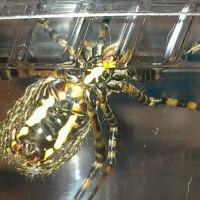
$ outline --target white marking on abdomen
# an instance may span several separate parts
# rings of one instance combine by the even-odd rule
[[[22,127],[19,133],[16,137],[19,138],[22,136],[24,136],[28,134],[29,130],[29,128],[27,127]]]

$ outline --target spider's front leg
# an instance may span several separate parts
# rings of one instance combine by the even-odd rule
[[[195,102],[189,101],[178,100],[178,99],[162,97],[162,98],[149,97],[143,93],[141,92],[134,86],[132,84],[125,81],[118,81],[112,80],[107,83],[107,87],[111,90],[115,92],[124,92],[129,94],[135,98],[138,103],[142,103],[144,105],[154,106],[162,104],[165,105],[180,107],[181,107],[194,110],[199,110],[199,104]]]
[[[102,167],[103,165],[104,160],[105,162],[106,156],[105,145],[103,139],[103,135],[101,130],[100,123],[98,118],[97,111],[96,99],[94,91],[90,90],[87,90],[85,94],[86,98],[85,96],[87,107],[87,113],[89,117],[91,126],[94,133],[96,155],[96,159],[91,168],[87,177],[83,181],[81,186],[74,197],[75,200],[81,199],[90,185],[93,179]]]
[[[156,69],[158,68],[150,69],[126,69],[120,68],[122,69],[116,69],[113,71],[112,78],[115,80],[133,80],[139,82],[146,82],[156,80],[160,78],[160,74],[162,73],[162,69]]]
[[[194,54],[200,50],[200,41],[198,41],[198,42],[192,45],[190,49],[185,52],[185,56],[191,55]]]
[[[49,21],[49,20],[44,18],[40,18],[38,21],[38,23],[40,23],[44,28],[44,30],[50,37],[51,38],[63,48],[65,52],[69,53],[69,55],[74,56],[75,51],[74,51],[73,47],[71,47],[68,43],[68,41],[64,40],[59,33],[50,26]]]
[[[190,47],[189,50],[184,50],[183,54],[184,53],[182,58],[187,60],[188,61],[199,61],[200,44],[200,41],[197,42]]]

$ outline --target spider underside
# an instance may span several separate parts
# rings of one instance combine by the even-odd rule
[[[34,176],[48,174],[57,169],[77,152],[84,138],[91,128],[94,135],[95,155],[95,160],[91,167],[88,175],[83,182],[73,199],[81,199],[106,161],[105,170],[98,180],[97,184],[89,198],[92,199],[101,186],[105,178],[111,171],[115,163],[116,155],[116,145],[118,132],[117,121],[107,101],[107,97],[113,93],[117,93],[124,92],[133,96],[136,101],[144,105],[152,106],[162,104],[183,107],[196,110],[200,108],[197,103],[193,102],[180,101],[172,98],[159,98],[149,97],[142,93],[133,85],[129,82],[130,80],[141,81],[149,81],[157,79],[161,70],[151,69],[146,70],[134,69],[128,69],[127,64],[130,59],[132,52],[128,49],[122,52],[120,48],[120,43],[107,44],[106,37],[109,29],[110,17],[104,17],[96,42],[82,41],[79,47],[75,50],[50,26],[48,19],[39,19],[39,24],[43,26],[46,33],[66,51],[70,58],[64,63],[65,67],[75,66],[72,70],[62,69],[57,69],[55,77],[42,78],[27,88],[23,97],[17,101],[14,107],[9,112],[7,117],[1,125],[1,136],[0,141],[1,145],[0,150],[2,156],[19,171],[29,176]],[[105,146],[103,135],[98,117],[98,108],[100,108],[109,126],[109,136],[108,147]]]

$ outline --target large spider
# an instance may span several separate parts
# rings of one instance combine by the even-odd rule
[[[91,128],[94,134],[95,155],[96,157],[87,176],[77,192],[74,199],[81,199],[102,167],[105,161],[107,161],[105,170],[98,180],[97,184],[89,198],[92,199],[101,186],[105,178],[111,171],[115,163],[116,155],[116,145],[118,132],[117,121],[107,101],[108,94],[124,92],[134,97],[137,102],[146,105],[152,106],[162,104],[183,107],[190,109],[199,109],[198,104],[194,102],[181,101],[170,98],[160,98],[148,97],[131,84],[128,80],[143,81],[153,80],[159,77],[159,70],[154,69],[150,70],[132,69],[126,68],[131,54],[129,50],[122,52],[119,43],[107,44],[106,37],[109,29],[110,17],[104,17],[96,42],[92,44],[87,41],[82,41],[79,47],[75,50],[51,27],[47,19],[40,19],[39,22],[44,28],[45,32],[63,48],[69,54],[69,58],[63,65],[63,69],[57,69],[55,77],[42,78],[27,88],[23,97],[18,100],[13,108],[9,112],[7,117],[1,125],[0,150],[2,156],[20,172],[30,176],[49,174],[60,166],[77,152],[83,139],[87,134]],[[98,107],[102,110],[109,126],[109,136],[108,147],[106,148],[103,135],[98,117]]]

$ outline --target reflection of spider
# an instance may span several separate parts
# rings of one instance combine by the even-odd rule
[[[193,54],[194,54],[200,50],[200,41],[198,41],[198,42],[192,45],[189,50],[188,49],[185,53],[186,56]]]
[[[187,61],[199,61],[200,57],[199,58],[200,45],[200,41],[198,41],[198,42],[192,45],[189,49],[190,50],[185,51],[183,58],[185,59],[185,57]]]
[[[168,98],[163,98],[157,99],[152,97],[148,97],[142,93],[129,82],[129,80],[144,81],[157,79],[159,71],[154,69],[150,70],[132,69],[125,68],[130,57],[130,53],[128,49],[124,52],[121,52],[119,43],[107,45],[105,38],[109,28],[110,18],[106,16],[103,20],[96,43],[92,45],[87,41],[82,42],[76,51],[63,39],[59,35],[55,30],[50,27],[48,19],[40,19],[39,22],[44,28],[45,32],[59,44],[70,55],[69,60],[64,63],[64,67],[72,69],[63,69],[57,70],[57,77],[42,78],[27,88],[23,97],[17,101],[13,109],[10,110],[6,119],[1,125],[0,149],[2,156],[11,164],[21,172],[31,176],[49,174],[54,170],[58,168],[76,153],[81,143],[91,127],[94,134],[94,142],[96,154],[96,159],[89,172],[75,196],[75,199],[80,199],[91,184],[92,180],[101,169],[105,160],[107,160],[107,164],[104,172],[101,176],[89,199],[92,199],[100,187],[105,178],[110,172],[115,163],[116,153],[116,141],[118,130],[116,119],[112,111],[107,102],[107,96],[114,92],[124,92],[133,96],[137,102],[151,106],[160,104],[164,104],[192,109],[198,109],[198,104],[191,102],[177,101],[179,100]],[[105,146],[97,111],[99,107],[101,109],[109,125],[109,134],[108,149]]]

